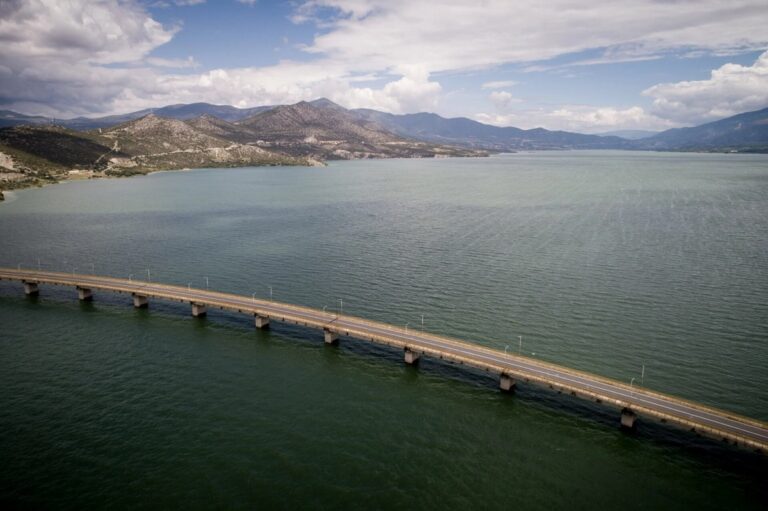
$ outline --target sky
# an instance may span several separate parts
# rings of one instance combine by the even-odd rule
[[[292,0],[0,0],[0,109],[62,118],[116,114],[180,103],[205,102],[246,107],[292,103],[326,97],[347,108],[372,108],[393,113],[434,112],[447,117],[466,117],[498,126],[537,127],[593,133],[630,129],[657,130],[703,123],[768,106],[768,0],[473,0]]]

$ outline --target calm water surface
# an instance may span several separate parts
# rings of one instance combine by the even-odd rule
[[[77,182],[18,192],[0,206],[0,265],[99,273],[138,278],[203,287],[267,297],[305,305],[336,308],[342,298],[345,312],[412,328],[425,329],[620,379],[768,421],[768,162],[767,156],[599,152],[557,152],[507,155],[483,159],[362,161],[335,163],[326,168],[252,168],[163,173],[132,179]],[[497,393],[495,380],[425,359],[418,370],[402,365],[401,354],[344,338],[338,349],[324,346],[318,332],[273,323],[270,332],[256,332],[248,318],[213,311],[205,320],[192,319],[184,306],[152,302],[149,311],[134,311],[127,298],[97,293],[94,304],[78,304],[73,290],[43,287],[40,299],[24,299],[18,285],[0,284],[0,502],[35,508],[288,508],[303,507],[588,509],[603,508],[656,509],[760,509],[766,503],[766,458],[645,421],[636,435],[621,434],[616,411],[524,385],[513,398]]]

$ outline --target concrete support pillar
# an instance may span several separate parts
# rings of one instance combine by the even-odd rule
[[[404,359],[405,363],[411,365],[415,365],[418,361],[420,357],[420,353],[414,351],[409,348],[405,348],[404,353]]]
[[[23,281],[24,289],[25,294],[28,296],[35,296],[39,294],[38,282],[33,282]]]
[[[269,317],[256,314],[255,315],[255,327],[259,329],[264,329],[269,327],[270,322]]]
[[[192,313],[193,317],[200,317],[205,316],[207,312],[206,310],[206,306],[207,305],[203,304],[192,303]]]
[[[501,391],[508,392],[513,392],[516,384],[512,377],[506,374],[501,374],[499,386]]]
[[[136,294],[132,294],[134,307],[137,308],[147,308],[148,306],[148,298],[145,296]]]
[[[621,427],[625,429],[634,429],[637,417],[635,413],[629,408],[624,407],[621,412]]]
[[[324,342],[327,344],[338,344],[339,334],[328,329],[324,329]]]
[[[92,290],[90,289],[77,286],[78,298],[81,301],[92,301],[93,297]]]

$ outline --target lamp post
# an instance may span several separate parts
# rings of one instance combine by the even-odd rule
[[[424,316],[422,313],[421,318],[421,326],[422,334],[424,331]]]
[[[92,274],[95,274],[95,265],[94,263],[90,263],[91,268],[92,272]]]
[[[519,335],[519,355],[521,354],[522,346],[522,335]]]
[[[406,323],[405,326],[405,333],[407,336],[408,332],[408,329],[409,323]]]
[[[339,314],[340,316],[343,312],[343,299],[339,299],[340,305]]]
[[[145,270],[147,271],[148,277],[148,282],[151,282],[151,274],[150,269]]]
[[[322,311],[324,315],[326,312],[327,305],[324,305]]]
[[[270,301],[273,301],[273,287],[271,286],[269,286],[270,297]]]
[[[506,344],[504,352],[506,358],[508,358],[508,352],[507,352],[510,346]]]
[[[206,289],[209,289],[209,279],[206,275],[204,278],[205,278],[206,285]]]
[[[644,386],[644,377],[645,367],[643,363],[642,367],[641,376],[641,385]]]
[[[132,281],[133,274],[129,274],[128,278],[129,282],[133,282]]]
[[[252,293],[252,302],[255,303],[255,298],[256,292]]]

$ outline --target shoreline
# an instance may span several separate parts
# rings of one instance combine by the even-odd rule
[[[67,174],[63,175],[61,180],[31,183],[8,189],[4,189],[0,185],[0,205],[7,202],[11,199],[15,200],[19,197],[14,192],[36,188],[42,188],[53,185],[64,184],[79,181],[85,181],[107,179],[122,179],[147,176],[163,173],[176,172],[188,172],[198,170],[231,169],[251,167],[255,168],[270,167],[300,167],[304,168],[319,167],[328,167],[328,161],[322,161],[323,165],[246,165],[215,167],[206,166],[200,167],[187,167],[179,169],[160,169],[147,172],[137,172],[125,175],[109,175],[102,171],[95,175],[91,175],[87,177],[77,174],[71,176]],[[655,151],[612,149],[549,149],[547,150],[536,150],[492,153],[482,158],[524,154],[537,154],[549,152],[565,152],[598,151],[628,153],[674,154],[719,155],[729,156],[740,155],[747,156],[768,155],[768,153],[751,152],[747,153],[737,153],[702,151]],[[474,158],[477,156],[451,156],[443,158],[367,158],[344,160],[331,160],[335,161],[387,160],[434,159],[432,160]]]

